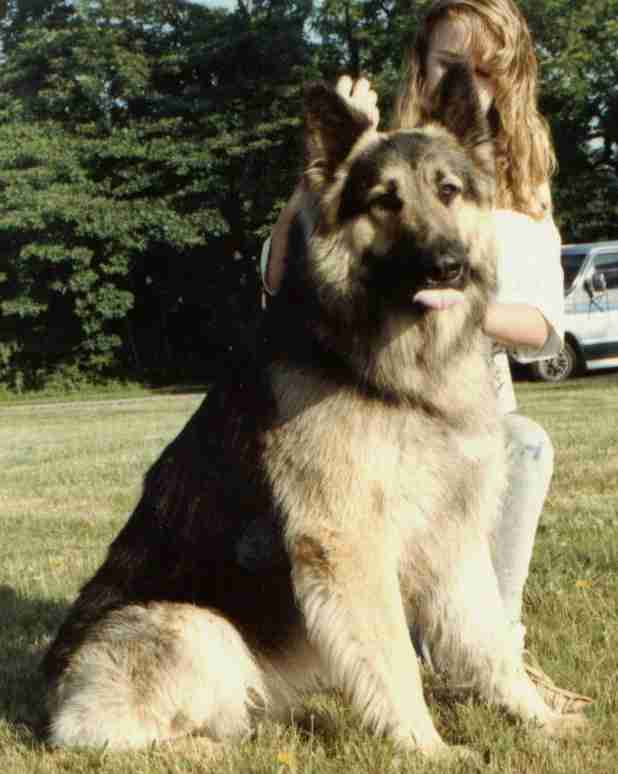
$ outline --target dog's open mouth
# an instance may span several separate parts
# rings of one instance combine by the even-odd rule
[[[454,288],[433,288],[420,290],[413,295],[413,302],[423,306],[429,309],[444,310],[462,302],[464,298],[463,292]]]

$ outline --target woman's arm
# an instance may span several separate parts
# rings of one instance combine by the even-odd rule
[[[484,325],[487,335],[510,350],[511,354],[522,363],[552,357],[561,350],[564,330],[563,276],[560,255],[560,236],[550,215],[536,221],[521,213],[499,209],[495,214],[497,253],[498,293],[494,303],[490,305]]]
[[[262,279],[266,291],[271,295],[276,294],[280,286],[285,270],[285,260],[289,227],[294,217],[301,209],[306,193],[302,179],[280,214],[271,233],[270,252]]]
[[[507,347],[524,347],[541,350],[547,341],[550,331],[550,326],[541,312],[535,307],[521,303],[504,303],[494,302],[489,305],[484,322],[483,329],[486,335],[495,341]]]

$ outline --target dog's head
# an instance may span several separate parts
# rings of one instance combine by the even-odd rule
[[[300,282],[301,293],[313,299],[307,307],[315,321],[315,330],[325,343],[342,354],[371,382],[388,384],[408,366],[430,368],[469,348],[469,340],[479,329],[486,303],[495,283],[493,236],[491,215],[494,199],[494,161],[490,127],[480,107],[470,72],[464,63],[452,66],[437,91],[426,121],[414,130],[379,133],[371,128],[366,117],[324,83],[309,86],[306,96],[306,185],[316,201],[313,212],[301,214],[305,235],[291,247],[290,273]],[[305,255],[295,263],[294,252]]]

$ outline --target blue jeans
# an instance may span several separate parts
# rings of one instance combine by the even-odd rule
[[[523,592],[528,573],[538,525],[553,473],[554,449],[551,441],[545,430],[535,421],[520,414],[512,413],[504,417],[509,465],[509,480],[503,508],[496,525],[493,538],[493,559],[501,594],[509,620],[518,623],[521,617]]]

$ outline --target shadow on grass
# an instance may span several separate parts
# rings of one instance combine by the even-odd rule
[[[30,598],[5,585],[0,585],[0,719],[5,721],[12,727],[17,738],[21,743],[30,744],[42,741],[46,719],[45,704],[45,686],[40,664],[46,649],[68,611],[68,604],[55,601]]]

